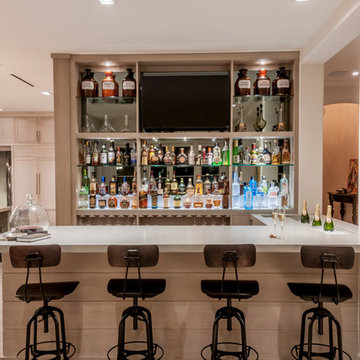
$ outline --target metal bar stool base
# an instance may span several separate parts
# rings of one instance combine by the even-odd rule
[[[242,351],[227,351],[218,349],[216,355],[216,359],[222,359],[223,357],[227,357],[227,358],[231,357],[234,359],[243,359],[243,355]],[[256,350],[250,346],[246,346],[246,355],[248,360],[250,360],[253,356],[254,360],[258,360],[259,356]],[[232,345],[243,348],[241,343],[231,342],[218,342],[217,345]],[[212,347],[210,346],[213,344],[209,344],[202,349],[200,354],[201,354],[202,359],[207,360],[207,359],[204,355],[205,350]]]
[[[34,360],[46,355],[53,355],[55,356],[47,359],[48,360],[57,360],[56,352],[58,352],[56,350],[52,350],[48,349],[40,350],[38,348],[36,352],[34,344],[32,344],[28,347],[30,348],[31,359]],[[66,344],[65,351],[65,357],[62,353],[61,359],[71,359],[74,355],[76,351],[76,350],[75,346],[71,343],[67,342]],[[16,356],[16,360],[22,360],[21,355],[21,354],[25,352],[26,348],[25,346],[24,348],[20,350]],[[43,342],[38,342],[36,348],[40,345],[51,344],[56,344],[56,341],[45,341]]]
[[[141,350],[136,350],[124,349],[124,353],[122,357],[122,360],[129,360],[133,359],[130,357],[137,355],[143,356],[143,358],[136,357],[136,360],[159,360],[163,358],[164,354],[164,352],[163,348],[159,345],[154,343],[153,346],[153,356],[151,359],[149,358],[147,349]],[[112,352],[116,349],[118,349],[118,345],[114,345],[108,352],[107,355],[107,359],[109,360],[115,360],[117,355],[114,355],[113,359],[111,357],[111,352]],[[125,342],[125,345],[134,344],[147,344],[147,342],[145,341],[128,341],[130,342]],[[156,354],[160,349],[161,354],[157,355]]]
[[[331,353],[331,350],[330,346],[326,344],[314,343],[311,345],[318,347],[330,350],[326,351],[320,352],[320,348],[318,352],[312,351],[311,354],[310,358],[308,358],[307,350],[308,348],[308,343],[304,343],[304,348],[303,353],[301,359],[305,359],[310,360],[314,357],[315,359],[319,358],[332,359],[337,359],[336,354],[340,353],[337,347],[333,346],[333,350]],[[294,359],[299,360],[300,358],[300,344],[294,346],[291,350],[291,354]],[[342,354],[345,355],[348,360],[352,360],[351,356],[346,352],[343,349]]]

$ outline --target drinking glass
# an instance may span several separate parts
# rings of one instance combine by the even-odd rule
[[[286,217],[286,212],[285,207],[281,207],[279,210],[279,217],[281,229],[281,237],[279,238],[284,239],[284,225]]]
[[[274,206],[272,210],[272,214],[274,229],[274,235],[276,239],[277,237],[277,228],[276,228],[278,216],[279,216],[279,208],[275,206],[275,208]]]

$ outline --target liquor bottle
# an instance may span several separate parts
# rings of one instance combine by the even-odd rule
[[[169,209],[170,205],[170,198],[169,193],[166,188],[165,191],[163,198],[163,205],[164,209]]]
[[[219,191],[219,182],[218,184],[217,176],[214,176],[213,181],[211,185],[212,194],[213,193],[217,191]]]
[[[330,205],[329,204],[327,208],[327,212],[326,221],[324,223],[324,231],[330,231],[330,232],[334,231],[334,223],[332,219],[332,206]]]
[[[117,147],[116,158],[116,165],[120,165],[120,166],[124,165],[124,159],[123,152],[122,152],[120,147]]]
[[[195,153],[193,147],[193,145],[190,145],[190,149],[188,155],[188,164],[191,165],[195,165]]]
[[[153,172],[151,172],[151,174],[149,184],[149,193],[151,197],[152,209],[157,209],[158,205],[157,204],[157,189],[158,191],[157,185],[154,178]]]
[[[146,170],[144,170],[143,173],[142,181],[139,193],[139,207],[142,209],[146,209],[148,206],[148,190],[149,188],[147,179]]]
[[[125,114],[124,121],[124,125],[120,131],[122,133],[128,133],[132,132],[132,130],[129,125],[129,119],[128,114]]]
[[[135,169],[133,178],[132,180],[131,191],[132,195],[133,194],[137,193],[137,172]]]
[[[289,165],[290,163],[290,152],[288,139],[285,139],[283,145],[283,147],[281,153],[282,164],[285,165]]]
[[[177,164],[182,165],[186,165],[187,163],[187,156],[184,151],[184,148],[180,148],[180,152],[177,156]]]
[[[267,75],[267,70],[261,69],[258,74],[257,78],[254,83],[254,95],[270,95],[270,93],[271,83],[269,78]]]
[[[88,192],[87,190],[83,185],[79,191],[78,196],[78,209],[88,209],[89,207],[89,201]]]
[[[228,209],[229,207],[229,183],[226,177],[224,180],[224,193],[222,199],[222,205],[223,209]]]
[[[308,223],[309,225],[310,221],[309,214],[308,215],[307,206],[307,202],[305,199],[303,202],[303,209],[301,217],[301,223]]]
[[[264,147],[263,154],[264,160],[266,165],[270,165],[271,163],[271,155],[272,155],[269,150],[268,147],[268,142],[266,139],[264,142]]]
[[[203,185],[204,190],[204,194],[207,194],[212,192],[211,182],[209,178],[209,174],[206,174],[206,177],[204,182]]]
[[[193,196],[195,192],[195,189],[192,183],[192,178],[190,178],[189,177],[188,182],[186,189],[186,193],[190,196]]]
[[[200,187],[196,187],[196,189],[193,202],[193,207],[196,208],[203,208],[204,206],[204,202],[202,193],[199,191],[201,191]]]
[[[225,174],[226,173],[222,172],[218,182],[219,186],[219,192],[222,196],[224,194],[225,178]]]
[[[237,111],[239,116],[239,120],[235,126],[235,131],[238,132],[245,132],[247,128],[246,124],[244,120],[244,117],[245,109],[243,105],[238,105],[238,109]]]
[[[108,164],[111,165],[115,165],[116,161],[115,149],[114,142],[115,141],[111,141],[110,146],[108,152]]]
[[[114,78],[113,77],[113,72],[111,71],[105,71],[105,77],[102,81],[102,97],[109,97],[118,96],[118,94],[116,94],[116,82]]]
[[[213,193],[212,197],[213,203],[214,208],[219,208],[221,207],[222,197],[220,194],[218,189],[216,189]]]
[[[264,209],[265,205],[265,194],[263,190],[263,188],[260,182],[258,184],[256,198],[255,196],[256,201],[255,201],[257,209]]]
[[[288,208],[289,204],[289,190],[288,181],[284,172],[280,181],[280,187],[281,205],[283,207]]]
[[[198,153],[196,157],[196,165],[201,165],[202,157],[202,146],[200,145],[198,145]]]
[[[86,147],[85,164],[88,165],[92,165],[92,152],[91,143],[92,142],[88,141],[86,143]]]
[[[268,184],[268,181],[266,180],[266,176],[263,175],[260,183],[264,193],[266,196],[268,193],[269,188]]]
[[[160,142],[159,147],[157,153],[158,158],[159,160],[159,164],[162,164],[163,163],[164,155],[163,147],[161,143]]]
[[[115,195],[110,195],[109,199],[108,200],[108,208],[116,208],[117,206],[117,199]]]
[[[95,97],[99,96],[99,85],[98,83],[94,78],[95,72],[91,71],[90,74],[92,79],[94,79],[95,90],[95,92],[94,96],[97,96]]]
[[[254,143],[252,144],[251,159],[251,165],[257,165],[258,163],[258,153],[256,149],[256,144]]]
[[[89,197],[89,208],[91,209],[95,209],[96,207],[96,196],[95,194],[91,194]]]
[[[222,161],[221,150],[218,144],[219,143],[215,143],[215,145],[213,149],[213,158],[212,165],[218,166],[222,164]]]
[[[252,192],[253,196],[256,196],[257,192],[257,183],[254,177],[252,175],[249,183],[249,187]]]
[[[246,183],[244,183],[244,208],[247,210],[252,210],[253,208],[253,193],[250,187],[251,186],[246,185]]]
[[[211,166],[213,163],[213,155],[211,147],[208,147],[207,153],[206,155],[206,159],[207,165]]]
[[[115,84],[115,94],[114,94],[116,97],[119,96],[119,84],[116,82],[115,77],[116,79],[116,74],[113,73],[112,76],[114,80]]]
[[[207,155],[206,148],[204,145],[202,148],[202,152],[201,165],[206,165],[208,164],[207,159]]]
[[[183,207],[186,209],[190,209],[192,205],[192,197],[188,194],[186,194],[183,201]]]
[[[205,195],[205,208],[207,209],[211,209],[213,206],[213,197],[211,193],[207,193],[209,194]]]
[[[170,178],[169,171],[167,171],[167,175],[165,181],[165,187],[164,185],[165,193],[166,191],[169,195],[171,191],[171,182]]]
[[[106,148],[106,144],[103,144],[102,147],[100,155],[100,165],[107,165],[108,163],[108,153]]]
[[[137,159],[136,146],[134,142],[132,145],[132,147],[130,153],[130,161],[131,165],[136,165],[137,161]]]
[[[136,82],[134,78],[134,73],[132,69],[133,68],[128,68],[127,71],[128,74],[126,76],[123,80],[122,83],[122,96],[125,97],[136,97]]]
[[[251,83],[250,79],[247,74],[248,70],[246,69],[240,69],[238,73],[238,77],[235,83],[235,96],[249,96],[251,93]]]
[[[275,185],[274,181],[271,181],[269,190],[268,191],[268,207],[271,209],[277,206],[278,189],[277,188]]]
[[[264,118],[263,113],[263,106],[261,103],[259,107],[257,107],[257,116],[256,121],[253,126],[254,126],[255,131],[260,132],[264,129],[267,123]]]
[[[184,182],[184,178],[181,178],[180,181],[178,188],[180,195],[185,195],[186,193],[186,186]]]
[[[130,206],[130,202],[128,196],[123,196],[120,202],[120,205],[121,209],[128,209]]]
[[[200,175],[198,175],[197,178],[195,185],[195,193],[198,194],[203,195],[203,182]]]
[[[234,144],[232,158],[233,156],[233,162],[232,160],[233,165],[238,165],[240,164],[240,160],[239,147],[238,140],[234,140]]]
[[[264,149],[263,148],[260,144],[258,151],[257,150],[258,154],[257,163],[259,165],[266,165],[265,158],[263,154]]]
[[[109,194],[112,195],[116,195],[117,193],[117,185],[115,176],[112,176],[111,181],[109,183]]]
[[[320,209],[319,204],[316,204],[315,214],[312,224],[312,226],[316,227],[318,226],[322,226],[321,218],[320,217]]]
[[[240,171],[239,175],[239,179],[240,195],[242,196],[244,193],[244,188],[243,173],[244,172]]]
[[[155,149],[153,143],[150,147],[149,154],[149,164],[154,165],[158,164],[159,163],[159,159],[157,155],[157,153]]]
[[[92,154],[92,165],[94,166],[98,166],[100,163],[100,152],[99,148],[98,141],[95,141]]]
[[[238,173],[239,172],[235,171],[233,173],[232,193],[232,206],[235,210],[236,209],[240,208],[240,185],[238,179]]]
[[[95,176],[95,172],[93,172],[92,175],[90,183],[90,195],[95,195],[96,197],[98,185],[97,183],[97,180]]]
[[[179,189],[177,189],[176,192],[174,199],[173,205],[174,203],[174,209],[180,209],[181,207],[181,197],[179,193]]]
[[[248,147],[245,147],[244,156],[243,164],[249,165],[250,163],[251,165],[251,155]]]
[[[86,163],[86,158],[87,148],[85,140],[81,140],[79,148],[79,165],[85,165]]]
[[[177,190],[178,190],[178,183],[176,179],[175,169],[173,172],[173,177],[171,183],[171,194],[174,195],[175,195]]]
[[[83,174],[81,184],[82,187],[85,188],[85,189],[88,195],[90,192],[90,180],[87,175],[87,169],[85,168],[83,168]]]
[[[227,140],[226,142],[225,140],[224,145],[222,149],[222,165],[228,166],[229,164],[229,160],[230,156],[229,149],[227,144]]]
[[[274,165],[280,165],[280,149],[278,145],[278,142],[275,138],[274,142],[274,146],[272,155],[271,164]]]
[[[133,195],[131,201],[131,208],[133,209],[137,209],[138,207],[138,197],[137,188],[136,186],[135,191],[133,191]]]
[[[106,178],[104,177],[101,178],[101,183],[99,187],[99,194],[100,196],[98,201],[98,205],[100,209],[106,208],[107,203],[106,198],[106,183],[105,185]]]
[[[176,163],[176,159],[175,148],[176,147],[172,146],[171,157],[172,161],[171,162],[172,165],[175,165]]]
[[[130,186],[126,179],[125,175],[123,178],[123,182],[121,186],[121,194],[125,196],[128,195],[129,195],[130,191]]]
[[[163,163],[166,165],[171,165],[172,163],[172,159],[171,154],[169,150],[169,148],[167,145],[165,148],[165,154],[163,159]]]
[[[97,97],[98,95],[98,85],[96,81],[93,76],[94,73],[92,73],[91,69],[85,69],[85,74],[81,81],[80,88],[80,96],[83,97]]]
[[[286,73],[286,68],[284,67],[279,67],[278,77],[273,81],[272,85],[273,91],[273,96],[277,95],[281,96],[290,95],[290,81]]]
[[[285,113],[284,106],[284,102],[283,98],[280,98],[280,102],[279,107],[276,107],[275,110],[277,119],[276,130],[277,131],[286,131]]]
[[[129,142],[128,144],[127,142],[125,146],[124,157],[124,165],[127,166],[131,165],[130,150]]]

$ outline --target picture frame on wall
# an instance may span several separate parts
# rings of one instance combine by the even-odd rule
[[[359,170],[358,159],[350,159],[348,175],[347,186],[347,193],[353,194],[357,194],[358,192],[358,178]]]

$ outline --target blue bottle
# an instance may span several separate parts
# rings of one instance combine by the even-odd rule
[[[244,208],[247,210],[252,210],[253,208],[253,195],[252,191],[250,187],[250,185],[246,185],[244,182]]]
[[[253,176],[252,175],[250,182],[249,181],[249,186],[252,192],[252,195],[255,196],[257,195],[257,183]]]

